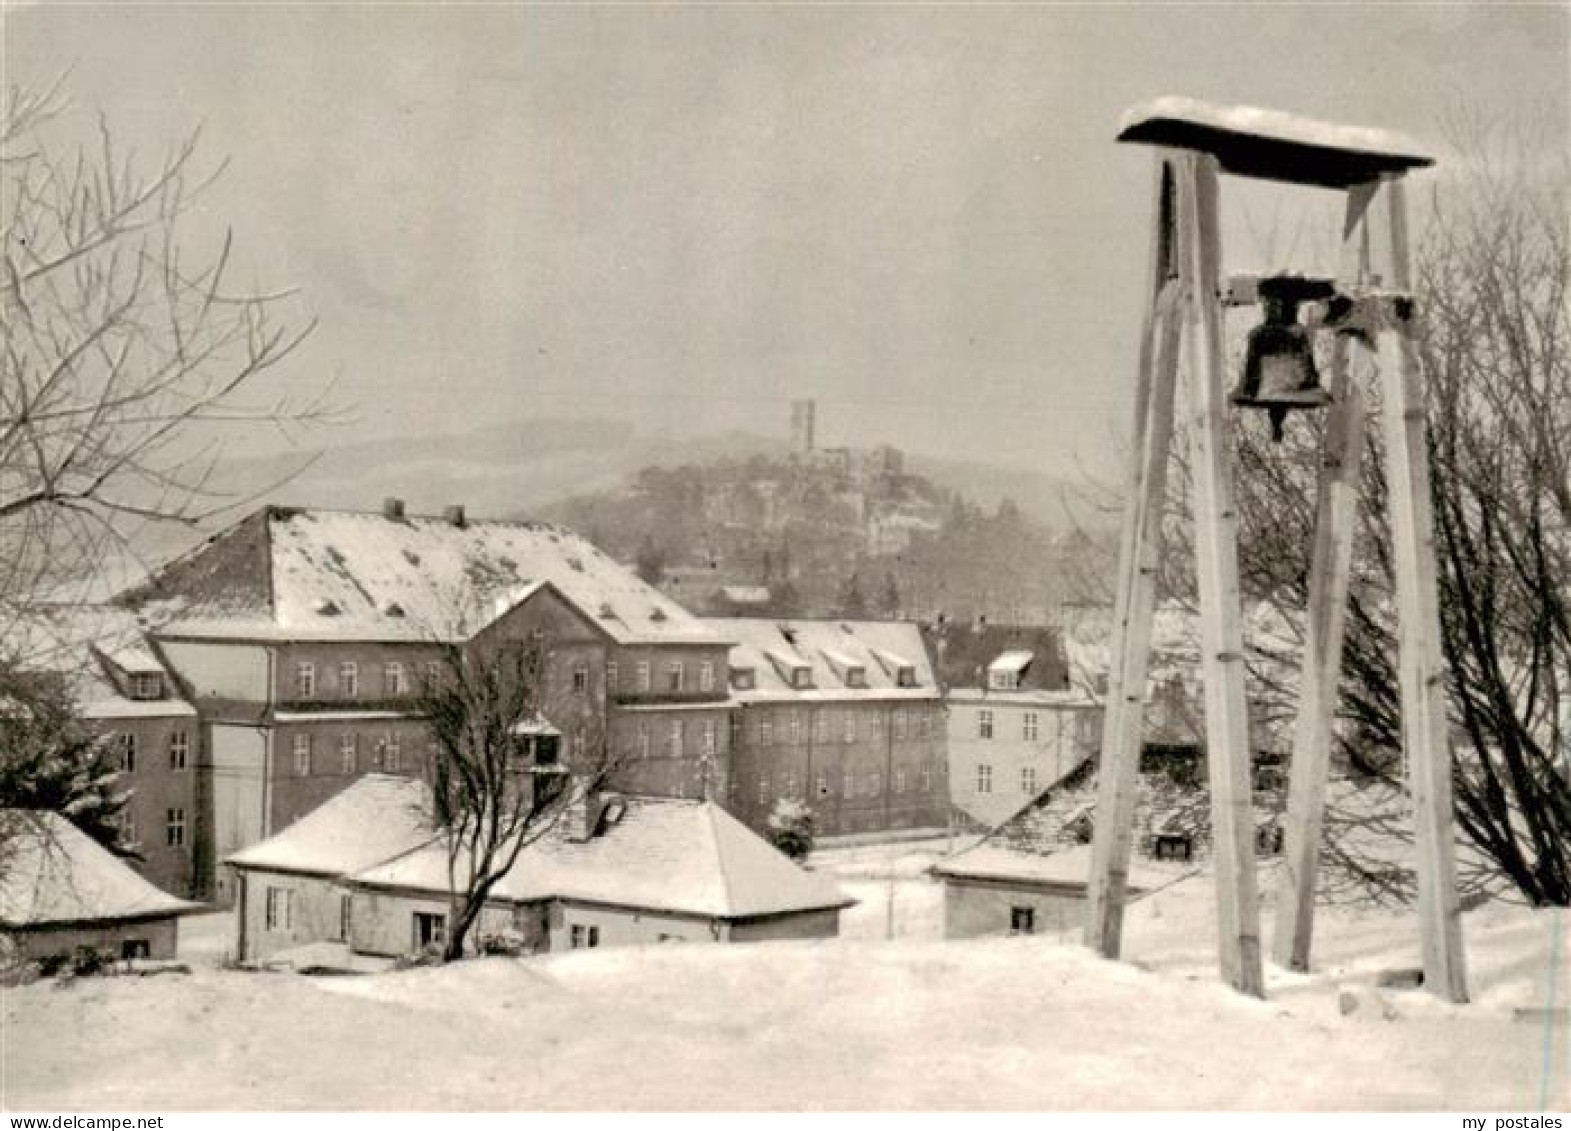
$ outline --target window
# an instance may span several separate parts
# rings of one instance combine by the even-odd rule
[[[767,804],[769,800],[769,779],[767,774],[761,774],[758,780],[758,802],[761,806]]]
[[[156,700],[162,698],[162,676],[158,673],[137,673],[132,680],[132,698],[138,700]]]
[[[269,886],[266,890],[265,911],[265,928],[270,931],[288,931],[291,927],[291,891]]]
[[[441,913],[415,912],[413,916],[413,941],[416,951],[443,945],[446,937],[446,915]]]
[[[166,811],[166,846],[171,847],[183,847],[185,842],[185,813],[183,808],[171,808]]]
[[[978,764],[977,769],[976,793],[989,795],[992,791],[992,767],[987,764]]]
[[[1012,906],[1010,910],[1010,934],[1034,934],[1035,908],[1027,906]]]
[[[931,765],[924,762],[919,771],[919,783],[920,789],[924,792],[931,790],[932,780]]]
[[[917,716],[920,729],[920,738],[927,739],[931,737],[933,727],[934,717],[931,712],[923,711],[919,711]]]
[[[435,661],[426,661],[423,665],[423,676],[427,690],[436,688],[440,681],[440,664]]]
[[[883,723],[882,714],[876,711],[868,717],[869,738],[874,741],[881,741],[882,737]]]
[[[996,690],[1016,690],[1018,686],[1018,673],[1011,669],[994,669],[989,671],[989,688]]]
[[[853,743],[856,738],[856,719],[855,714],[851,711],[847,710],[844,714],[843,723],[843,741],[848,744]]]
[[[646,661],[640,661],[637,665],[637,690],[641,692],[649,692],[651,685],[651,677],[650,664]]]
[[[896,741],[904,741],[907,736],[907,715],[905,709],[896,709],[893,714],[893,736]]]
[[[982,739],[992,739],[994,735],[994,718],[993,711],[989,709],[979,709],[978,714],[978,736]]]
[[[797,794],[797,777],[795,771],[789,771],[786,778],[784,790],[784,796],[794,798]]]
[[[338,937],[340,941],[348,942],[351,934],[352,916],[352,897],[348,893],[340,895],[338,931]]]
[[[401,662],[392,661],[384,664],[383,672],[384,688],[384,695],[389,697],[405,695],[407,689],[405,682],[404,669]]]
[[[1021,769],[1021,789],[1022,793],[1030,795],[1035,793],[1037,788],[1037,775],[1035,766],[1026,766]]]
[[[352,731],[340,735],[339,748],[341,763],[341,772],[346,775],[351,775],[357,772],[357,737]],[[297,738],[297,745],[301,740]]]
[[[589,672],[587,666],[580,664],[573,669],[571,677],[572,690],[574,694],[587,694],[589,689]]]
[[[680,757],[683,753],[684,730],[682,720],[672,720],[669,739],[670,750],[671,756]]]
[[[882,792],[883,783],[881,774],[876,771],[869,775],[869,796],[878,797]]]
[[[608,694],[617,691],[618,677],[618,666],[616,662],[607,662],[605,666],[605,673],[606,683]]]
[[[677,662],[669,665],[667,671],[667,691],[674,693],[681,693],[684,689],[684,664]]]
[[[170,769],[177,772],[186,770],[188,766],[189,750],[189,734],[183,730],[170,732],[169,739],[169,761]]]
[[[295,689],[297,698],[304,699],[310,699],[315,695],[316,685],[316,672],[315,663],[308,661],[301,661],[296,664],[295,675]]]
[[[893,789],[896,794],[904,794],[906,787],[906,770],[902,767],[898,767],[894,770],[893,779]]]
[[[1022,718],[1022,737],[1025,741],[1032,742],[1037,741],[1039,732],[1037,712],[1025,712]]]
[[[827,743],[829,739],[829,719],[827,710],[816,711],[814,723],[815,729],[815,740],[821,743]]]
[[[843,779],[842,784],[844,797],[851,798],[855,796],[855,779],[853,771],[850,767],[846,767],[843,772]]]
[[[802,733],[803,729],[802,722],[801,713],[793,710],[789,715],[790,740],[793,745],[801,744],[802,739]]]
[[[354,661],[342,661],[339,666],[339,691],[342,696],[350,698],[358,697],[358,664]]]
[[[393,773],[399,772],[401,768],[401,754],[400,739],[397,734],[389,734],[384,738],[382,763],[384,772]]]
[[[136,735],[129,732],[124,732],[116,735],[113,741],[117,761],[120,772],[127,773],[135,773],[137,748]]]
[[[599,926],[578,924],[572,924],[570,928],[570,946],[575,949],[594,948],[599,945]]]
[[[702,752],[704,756],[712,758],[717,753],[716,738],[716,728],[714,720],[705,720],[703,724],[702,737]]]
[[[709,692],[714,689],[714,666],[712,662],[705,661],[700,665],[699,678],[700,691]]]
[[[817,795],[821,797],[829,795],[829,789],[828,776],[824,771],[820,770],[816,775],[815,786]]]
[[[651,749],[651,740],[649,724],[645,721],[639,721],[637,728],[637,749],[639,758],[646,759],[650,757]]]

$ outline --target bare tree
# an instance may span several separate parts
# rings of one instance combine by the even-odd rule
[[[556,764],[556,736],[542,713],[549,675],[548,656],[539,640],[481,639],[444,646],[445,660],[438,678],[426,691],[424,708],[434,740],[426,771],[436,822],[446,848],[450,898],[443,961],[459,959],[493,891],[529,846],[549,834],[574,804],[587,804],[612,769],[601,716],[588,710],[569,721],[571,766]]]
[[[1562,149],[1531,133],[1505,132],[1465,121],[1450,130],[1464,161],[1435,187],[1417,267],[1444,653],[1449,667],[1456,819],[1485,862],[1534,904],[1571,904],[1571,782],[1566,727],[1571,707],[1571,637],[1566,586],[1571,573],[1571,317],[1566,303],[1571,264],[1564,224],[1569,173]],[[1251,694],[1266,726],[1288,726],[1297,702],[1296,674],[1308,579],[1321,425],[1315,414],[1303,414],[1282,445],[1268,442],[1264,428],[1242,414],[1236,429],[1240,576],[1247,599],[1273,611],[1276,633],[1251,640]],[[1366,778],[1400,784],[1401,721],[1394,589],[1384,452],[1377,429],[1369,429],[1339,699],[1339,741],[1345,762]],[[1163,590],[1181,599],[1193,595],[1187,444],[1175,441]],[[1361,879],[1372,890],[1403,891],[1388,861],[1374,861]],[[1332,813],[1327,829],[1368,833],[1367,819]],[[1360,853],[1332,848],[1331,859],[1357,870]]]
[[[117,556],[133,555],[133,539],[150,524],[193,525],[243,501],[224,497],[214,476],[219,428],[266,422],[281,426],[324,416],[321,403],[295,405],[256,388],[312,331],[314,320],[293,327],[279,317],[291,291],[263,293],[235,288],[231,236],[215,234],[208,248],[192,214],[224,166],[202,167],[195,132],[150,165],[118,146],[108,122],[99,118],[94,145],[59,144],[64,102],[59,81],[41,92],[12,87],[0,105],[0,228],[4,256],[0,306],[5,328],[0,353],[0,632],[8,614],[42,597],[75,596]]]

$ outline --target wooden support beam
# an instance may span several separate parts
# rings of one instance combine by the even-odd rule
[[[1213,852],[1218,908],[1220,966],[1224,978],[1241,993],[1263,996],[1248,720],[1237,557],[1237,524],[1226,413],[1225,354],[1220,297],[1220,248],[1217,159],[1210,154],[1190,153],[1180,159],[1180,250],[1185,283],[1188,369],[1190,380],[1196,502],[1194,523],[1202,617],[1202,646],[1208,769],[1211,789]]]
[[[1333,344],[1329,388],[1334,400],[1328,410],[1318,482],[1315,533],[1310,570],[1308,608],[1290,774],[1284,845],[1284,866],[1280,872],[1273,949],[1277,963],[1300,972],[1309,969],[1316,884],[1335,706],[1337,699],[1355,532],[1358,520],[1358,494],[1367,410],[1361,386],[1369,377],[1369,350],[1338,334]],[[1360,374],[1349,380],[1347,355],[1352,348],[1361,356]]]
[[[1383,420],[1400,625],[1400,676],[1404,749],[1414,813],[1422,945],[1426,987],[1454,1003],[1468,1000],[1455,872],[1450,745],[1446,699],[1446,670],[1441,645],[1433,511],[1420,365],[1410,322],[1383,325],[1379,334]],[[1385,284],[1399,291],[1411,290],[1405,187],[1400,176],[1386,176],[1382,196],[1369,218],[1381,228],[1375,250],[1383,253],[1390,272]]]
[[[1136,395],[1136,425],[1126,493],[1098,783],[1098,801],[1084,935],[1086,943],[1110,959],[1120,955],[1140,751],[1143,735],[1143,712],[1156,576],[1161,550],[1161,521],[1172,427],[1180,324],[1175,236],[1177,184],[1170,161],[1159,155],[1157,162],[1148,304],[1145,314]]]

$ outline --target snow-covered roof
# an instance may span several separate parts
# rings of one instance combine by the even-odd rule
[[[177,687],[147,641],[146,629],[132,610],[104,604],[41,604],[9,615],[4,624],[4,641],[0,648],[0,661],[16,663],[25,672],[58,678],[82,716],[97,720],[194,716],[195,708],[178,697]],[[128,675],[161,675],[163,698],[134,700],[124,693],[106,663],[112,664]]]
[[[427,815],[427,791],[419,780],[390,775],[367,774],[280,832],[229,856],[226,862],[237,867],[338,876],[367,867],[427,842],[433,834]]]
[[[895,621],[779,620],[764,618],[708,618],[706,622],[718,637],[735,641],[730,653],[731,668],[754,671],[753,687],[733,690],[733,698],[742,701],[885,699],[891,698],[934,699],[939,694],[917,624]],[[789,673],[804,668],[811,673],[811,688],[793,687]],[[900,686],[900,669],[911,672],[913,686]]]
[[[12,928],[168,916],[198,910],[198,906],[161,891],[58,813],[9,809],[0,811],[0,840],[6,859],[0,871],[0,925]]]
[[[460,640],[469,638],[547,581],[618,643],[721,642],[701,622],[584,539],[564,528],[542,523],[485,521],[454,522],[445,518],[268,507],[166,567],[150,582],[125,598],[164,613],[163,631],[179,636],[357,640]]]
[[[1017,675],[1031,663],[1034,653],[1028,650],[1011,650],[998,655],[988,666],[989,672],[1007,673]]]
[[[1073,887],[1084,886],[1091,875],[1092,845],[1077,845],[1049,854],[1027,852],[985,839],[976,845],[945,858],[933,866],[934,874],[958,878],[987,879]],[[1154,890],[1183,877],[1194,869],[1171,862],[1158,862],[1132,853],[1128,881],[1132,891],[1138,893]]]
[[[849,906],[853,902],[830,878],[804,870],[712,802],[687,799],[625,797],[623,815],[588,841],[570,839],[565,818],[524,849],[514,867],[492,891],[497,899],[531,901],[557,898],[731,919]],[[445,893],[448,887],[447,854],[442,840],[435,841],[352,875],[357,885]]]

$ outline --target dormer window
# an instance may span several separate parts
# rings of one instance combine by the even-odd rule
[[[866,669],[859,665],[847,668],[844,675],[845,685],[849,688],[867,688]]]
[[[913,688],[917,686],[916,672],[914,666],[908,665],[898,667],[896,680],[897,686],[904,688]]]
[[[813,687],[812,669],[804,665],[792,668],[791,675],[791,686],[796,689],[809,689]]]
[[[133,675],[131,681],[131,697],[136,700],[157,700],[163,698],[163,679],[160,673],[141,672]]]
[[[754,669],[747,667],[737,667],[733,666],[730,670],[731,686],[738,690],[752,690],[755,686],[756,682]]]
[[[992,690],[1003,690],[1010,691],[1019,689],[1023,674],[1031,662],[1033,654],[1027,650],[1013,650],[1001,654],[989,664],[987,670],[988,688]]]

